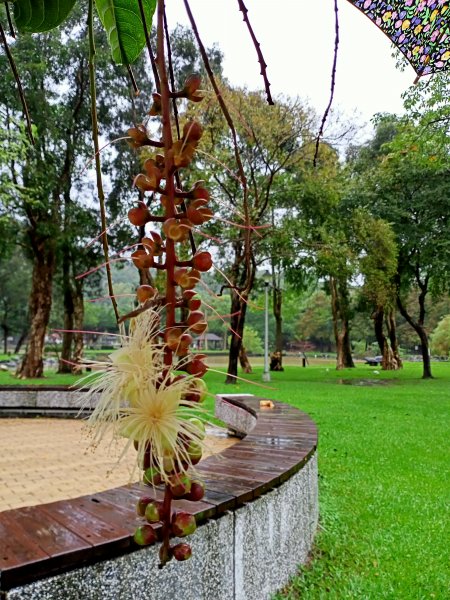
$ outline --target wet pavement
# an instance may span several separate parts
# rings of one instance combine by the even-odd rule
[[[19,419],[5,418],[0,420],[0,511],[50,502],[94,493],[126,484],[139,478],[138,469],[133,472],[136,461],[136,452],[131,447],[119,464],[117,461],[126,444],[125,439],[111,445],[106,443],[92,451],[89,447],[90,441],[84,431],[84,423],[76,420],[37,418]],[[208,428],[207,442],[209,447],[209,454],[219,452],[238,441],[236,438],[229,438],[224,430]]]

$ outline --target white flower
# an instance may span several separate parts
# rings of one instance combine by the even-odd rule
[[[85,406],[90,404],[95,397],[99,396],[96,406],[87,423],[94,431],[94,445],[112,432],[113,437],[121,436],[130,439],[121,456],[125,455],[131,443],[136,445],[138,463],[142,468],[146,452],[150,462],[161,474],[163,480],[168,481],[171,467],[175,466],[178,471],[184,472],[192,466],[192,457],[187,447],[203,447],[204,432],[196,423],[189,420],[200,412],[206,413],[197,403],[185,399],[195,389],[202,391],[203,382],[191,376],[180,376],[164,366],[164,346],[157,341],[159,314],[153,311],[146,311],[136,318],[128,336],[122,336],[122,347],[109,355],[110,363],[95,363],[104,370],[90,385]]]

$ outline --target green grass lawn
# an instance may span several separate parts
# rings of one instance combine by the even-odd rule
[[[62,374],[58,374],[54,371],[50,370],[45,373],[45,377],[39,378],[19,379],[15,377],[13,372],[0,372],[0,385],[41,385],[45,386],[50,385],[67,385],[69,386],[75,384],[80,379],[80,375]]]
[[[264,390],[240,383],[237,387],[240,392],[249,392],[288,402],[309,413],[319,426],[320,526],[311,562],[276,599],[393,599],[450,598],[450,520],[449,516],[450,486],[449,470],[450,462],[450,364],[432,364],[436,379],[428,381],[421,380],[421,364],[407,364],[402,372],[385,373],[363,366],[343,372],[317,367],[303,369],[288,367],[285,373],[273,373],[273,390]],[[389,385],[365,386],[338,383],[342,380],[389,380]],[[211,391],[232,391],[222,384],[223,376],[209,374]],[[251,379],[260,382],[260,369]]]
[[[309,413],[319,426],[320,525],[311,562],[276,599],[355,599],[359,600],[449,598],[450,582],[449,557],[450,540],[449,513],[450,487],[450,363],[432,363],[435,380],[421,380],[421,363],[406,364],[401,372],[385,372],[360,365],[357,369],[335,372],[331,362],[329,366],[314,366],[306,368],[288,366],[283,373],[273,373],[269,390],[243,382],[225,387],[223,373],[208,372],[206,378],[211,392],[251,393],[288,402]],[[53,375],[33,383],[74,383],[74,376]],[[262,369],[258,366],[248,380],[260,384]],[[0,372],[0,383],[18,383],[12,376]],[[358,380],[381,381],[385,384],[361,386]],[[345,384],[352,379],[356,385]],[[212,398],[206,404],[212,408]]]

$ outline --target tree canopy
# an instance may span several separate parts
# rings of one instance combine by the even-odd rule
[[[428,338],[425,326],[426,311],[425,300],[429,292],[436,298],[450,288],[450,264],[449,217],[450,213],[449,140],[442,132],[427,126],[426,117],[417,119],[382,116],[378,122],[379,138],[384,139],[384,143],[375,145],[370,143],[361,151],[356,169],[359,174],[354,189],[355,201],[375,215],[389,222],[395,234],[398,256],[395,278],[397,307],[402,315],[419,336],[424,364],[424,377],[431,377],[428,346]],[[417,290],[417,309],[413,314],[406,305],[406,295],[413,289]],[[390,139],[386,138],[385,133],[389,132]]]

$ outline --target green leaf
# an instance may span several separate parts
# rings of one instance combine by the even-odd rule
[[[131,64],[137,59],[145,45],[145,35],[138,0],[95,0],[99,16],[107,33],[108,38],[114,61],[119,64]],[[142,4],[144,9],[147,27],[150,29],[153,15],[155,10],[156,0],[142,0]]]
[[[75,4],[76,0],[14,0],[14,16],[16,25],[19,32],[26,33],[38,33],[48,31],[60,25],[67,17]]]

